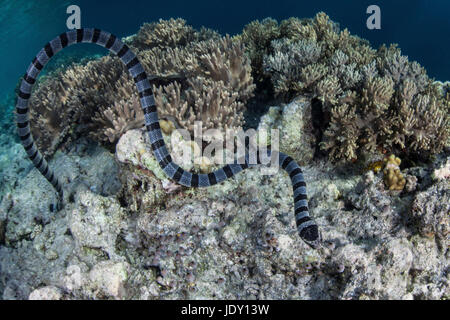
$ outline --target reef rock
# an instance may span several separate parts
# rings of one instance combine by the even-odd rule
[[[203,189],[178,189],[167,193],[157,175],[138,174],[142,162],[133,163],[134,150],[144,148],[146,154],[151,152],[141,130],[132,130],[125,150],[121,145],[116,152],[116,159],[130,159],[128,164],[113,165],[116,161],[108,151],[81,140],[69,153],[59,152],[52,163],[56,171],[71,181],[68,186],[72,194],[66,201],[64,209],[52,214],[48,208],[55,194],[33,168],[2,202],[2,222],[6,231],[0,250],[1,279],[0,286],[3,299],[255,299],[441,299],[449,296],[449,284],[445,272],[448,261],[445,251],[448,231],[441,222],[449,218],[446,196],[447,181],[433,183],[422,191],[401,198],[386,191],[381,173],[355,174],[355,168],[338,168],[326,162],[313,160],[303,168],[308,190],[311,213],[319,225],[324,241],[321,248],[314,250],[303,242],[296,232],[292,209],[292,194],[289,177],[281,171],[274,175],[262,175],[259,168],[249,169],[218,185]],[[94,188],[125,175],[128,179],[120,188]],[[89,175],[103,166],[110,168],[109,175]],[[144,176],[151,180],[157,188],[143,188]],[[138,206],[132,206],[131,192],[140,201]],[[431,240],[430,232],[434,234],[439,241]],[[128,156],[120,158],[119,151]],[[35,192],[33,198],[25,194]],[[160,201],[143,200],[152,198]]]

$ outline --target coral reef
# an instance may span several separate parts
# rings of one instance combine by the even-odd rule
[[[172,121],[179,127],[193,131],[194,121],[203,121],[204,128],[238,128],[242,125],[245,103],[253,94],[254,87],[249,58],[245,55],[243,45],[237,40],[232,40],[229,36],[219,37],[217,33],[206,29],[196,31],[181,19],[173,19],[144,25],[136,36],[128,38],[127,42],[135,49],[145,69],[152,79],[156,102],[161,118]],[[135,91],[135,84],[116,57],[107,56],[100,59],[53,72],[40,80],[37,88],[32,95],[31,104],[32,131],[39,147],[47,155],[52,154],[62,143],[66,143],[82,133],[87,132],[98,141],[113,144],[128,130],[141,127],[143,123],[143,117]]]
[[[401,160],[393,154],[383,160],[385,164],[383,171],[384,177],[384,181],[389,190],[393,190],[402,191],[406,183],[406,179],[403,176],[400,169]]]
[[[136,51],[145,69],[152,79],[156,102],[161,118],[172,122],[176,127],[188,129],[192,134],[194,121],[202,121],[205,129],[241,128],[246,104],[253,96],[256,86],[253,79],[264,89],[269,81],[276,94],[290,101],[293,96],[303,95],[320,102],[312,112],[323,114],[322,133],[317,142],[333,161],[354,160],[362,156],[386,152],[398,154],[404,158],[412,156],[425,158],[440,151],[450,143],[450,96],[447,84],[432,81],[418,63],[409,61],[395,45],[381,47],[377,50],[372,49],[367,41],[350,34],[347,29],[342,30],[322,12],[311,19],[290,18],[279,23],[272,19],[251,22],[244,28],[242,33],[231,38],[207,29],[195,30],[182,19],[173,19],[144,24],[136,35],[127,38],[126,42]],[[133,82],[115,57],[109,56],[65,69],[58,69],[42,79],[32,99],[33,134],[37,139],[40,148],[50,155],[62,144],[87,131],[98,141],[114,144],[124,132],[142,126],[142,114],[137,106]]]
[[[157,22],[151,23],[144,23],[137,34],[132,38],[130,40],[131,45],[137,48],[144,49],[149,49],[155,47],[164,48],[174,48],[178,46],[184,46],[190,42],[195,40],[196,36],[195,30],[190,26],[186,25],[186,21],[180,18],[174,19],[172,18],[168,20],[161,19]]]
[[[144,126],[144,114],[140,104],[139,97],[134,93],[128,101],[122,100],[118,102],[114,102],[113,106],[101,112],[96,112],[94,117],[92,118],[93,122],[103,125],[105,131],[96,131],[93,135],[97,135],[97,139],[101,141],[106,139],[111,143],[115,142],[128,130]]]
[[[268,135],[267,141],[260,141],[260,145],[270,145],[275,146],[271,139],[271,129],[277,129],[279,135],[278,140],[279,146],[279,150],[284,153],[288,154],[301,165],[309,164],[313,159],[315,152],[314,147],[317,141],[313,129],[311,113],[311,100],[307,97],[298,97],[283,107],[271,107],[266,115],[262,116],[257,131],[262,138],[262,131]]]
[[[128,75],[118,59],[109,55],[98,60],[91,61],[86,64],[74,65],[59,72],[54,72],[42,77],[32,95],[30,101],[31,130],[40,150],[47,154],[53,154],[62,143],[70,141],[76,135],[77,129],[80,133],[86,126],[95,132],[96,126],[92,121],[96,112],[100,110],[106,110],[117,101],[129,99],[134,91],[132,80]],[[102,123],[99,129],[104,130]]]
[[[242,34],[234,36],[236,39],[240,40],[245,44],[248,55],[251,60],[251,64],[254,77],[256,81],[263,81],[265,76],[262,69],[264,55],[270,53],[270,42],[280,36],[280,32],[277,21],[271,18],[266,18],[260,22],[258,21],[253,21],[244,27]]]
[[[182,89],[182,84],[175,82],[165,86],[158,86],[155,91],[155,100],[161,117],[173,118],[179,126],[193,132],[194,121],[202,121],[204,129],[213,128],[217,129],[238,128],[242,125],[245,103],[253,94],[254,86],[248,59],[244,54],[242,45],[238,42],[233,42],[228,36],[220,40],[211,40],[199,43],[194,47],[195,55],[192,55],[190,63],[195,65],[196,74],[186,74],[190,68],[185,68],[184,74],[187,87]]]
[[[71,198],[63,210],[55,214],[47,209],[54,196],[50,187],[34,168],[28,173],[0,204],[0,221],[6,231],[0,240],[0,293],[3,299],[315,299],[444,299],[450,296],[448,279],[446,275],[448,236],[448,179],[438,180],[426,179],[433,171],[426,167],[418,184],[421,191],[401,198],[391,196],[384,186],[382,178],[369,171],[362,177],[351,169],[338,171],[332,164],[323,162],[303,167],[310,198],[310,207],[322,230],[324,242],[320,249],[314,251],[300,240],[296,231],[289,200],[292,196],[287,175],[262,176],[257,168],[245,171],[221,184],[205,189],[171,189],[157,173],[158,164],[150,165],[153,159],[144,130],[136,129],[123,134],[118,144],[115,157],[120,161],[120,171],[113,156],[108,151],[85,139],[73,143],[69,153],[58,152],[52,161],[53,168],[70,182]],[[116,184],[120,176],[121,186]]]
[[[436,237],[441,240],[444,244],[448,242],[450,231],[450,183],[448,179],[437,182],[437,184],[424,191],[417,194],[412,204],[411,213],[412,218],[415,223],[420,234],[424,236],[433,238]]]
[[[353,160],[364,154],[371,154],[386,150],[397,154],[423,156],[438,153],[449,144],[450,134],[450,120],[448,111],[449,95],[428,77],[425,71],[418,63],[409,61],[394,44],[389,47],[383,46],[376,50],[372,49],[366,41],[350,34],[347,29],[340,31],[337,25],[324,13],[318,13],[314,19],[301,20],[294,18],[283,21],[279,27],[279,37],[272,36],[271,49],[264,52],[263,70],[271,79],[275,92],[288,98],[297,94],[308,95],[321,101],[325,118],[323,139],[320,143],[323,150],[327,150],[330,160]],[[261,28],[253,31],[257,36]]]
[[[133,35],[125,39],[125,42],[138,50],[146,50],[154,48],[166,49],[170,48],[174,49],[178,47],[182,47],[186,46],[191,42],[195,42],[213,39],[220,40],[220,36],[216,31],[202,27],[197,32],[192,26],[186,25],[186,21],[181,18],[171,18],[167,20],[160,19],[158,22],[144,23],[136,35]]]

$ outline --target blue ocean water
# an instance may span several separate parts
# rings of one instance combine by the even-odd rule
[[[66,31],[67,7],[74,3],[81,8],[82,27],[95,27],[109,31],[119,36],[134,34],[143,23],[163,19],[181,17],[196,28],[204,26],[214,29],[221,33],[238,34],[246,24],[253,20],[271,17],[279,21],[292,16],[301,17],[313,17],[318,11],[324,11],[335,21],[340,23],[342,28],[348,28],[350,32],[369,40],[375,48],[384,43],[398,43],[404,54],[417,61],[427,69],[429,75],[439,80],[450,80],[450,0],[416,0],[376,1],[372,0],[344,1],[320,0],[312,1],[296,0],[292,1],[278,0],[239,1],[235,0],[222,1],[204,0],[191,1],[181,0],[155,1],[133,0],[120,1],[100,0],[42,0],[38,1],[26,0],[0,0],[0,101],[4,101],[7,96],[12,94],[19,77],[23,75],[30,61],[46,42],[62,32]],[[374,3],[381,8],[381,30],[368,30],[366,26],[366,8]],[[64,50],[65,57],[72,56],[76,59],[90,54],[103,53],[102,49],[94,45],[85,44]]]

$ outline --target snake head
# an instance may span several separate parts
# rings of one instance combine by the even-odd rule
[[[310,246],[315,249],[319,248],[322,241],[322,238],[317,225],[315,224],[311,224],[311,225],[304,227],[300,232],[300,237]]]

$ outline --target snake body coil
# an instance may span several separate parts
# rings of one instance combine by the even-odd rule
[[[141,104],[145,117],[145,126],[149,136],[153,153],[162,169],[169,178],[184,186],[191,187],[207,187],[221,182],[231,177],[250,166],[247,157],[243,164],[235,162],[208,174],[197,174],[186,171],[173,162],[164,142],[160,127],[156,105],[150,83],[146,74],[136,55],[114,35],[97,29],[78,29],[63,33],[45,45],[31,63],[21,83],[16,106],[16,120],[20,139],[29,157],[35,166],[41,173],[54,187],[62,200],[63,190],[61,184],[34,143],[29,124],[29,117],[28,102],[34,84],[40,72],[52,56],[67,46],[77,43],[95,43],[107,49],[118,56],[133,78],[139,94]],[[295,216],[298,233],[303,240],[314,247],[320,243],[320,237],[317,226],[309,216],[305,182],[300,168],[292,158],[280,152],[278,157],[280,166],[289,174],[293,187]]]

